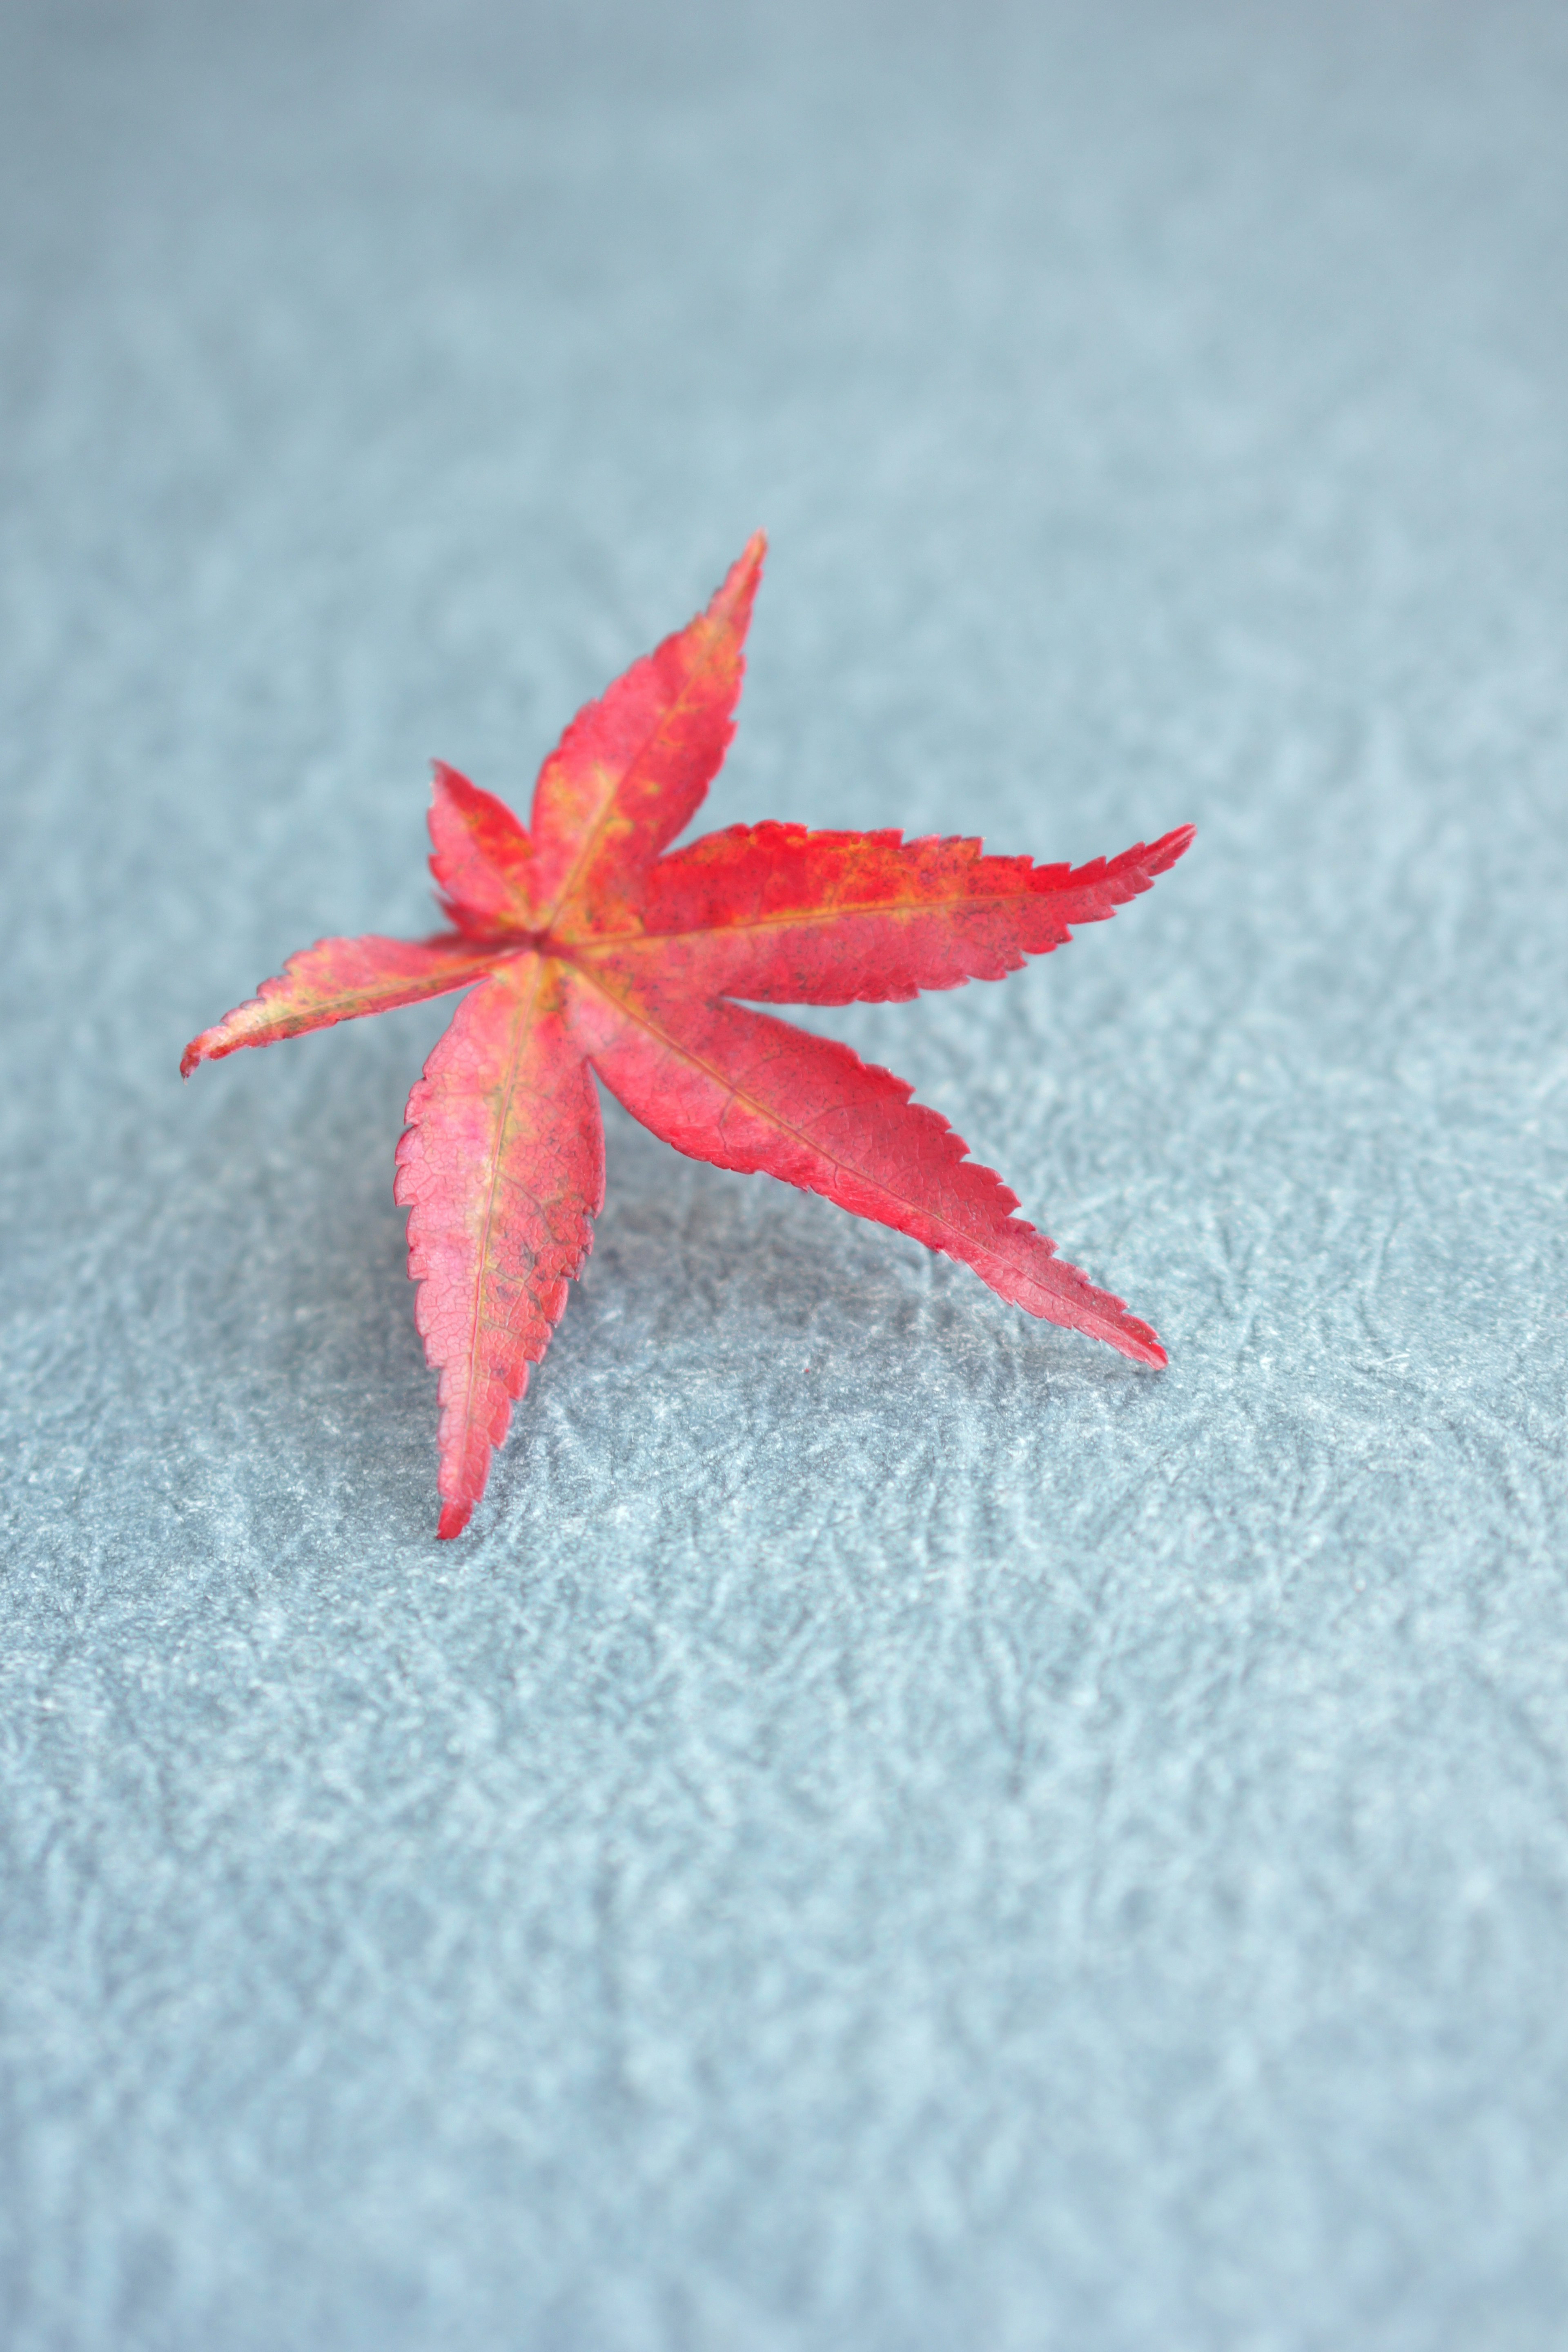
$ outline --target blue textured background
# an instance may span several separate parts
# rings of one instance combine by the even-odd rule
[[[4,1558],[0,1577],[0,2331],[12,2352],[1546,2352],[1568,2340],[1568,16],[1559,5],[1027,5],[163,7],[10,0],[0,17],[0,759],[5,782]],[[574,706],[701,600],[757,521],[773,534],[739,740],[710,813],[984,833],[997,848],[1080,859],[1194,818],[1198,846],[1152,896],[1006,985],[821,1019],[946,1111],[1067,1251],[1155,1321],[1173,1352],[1163,1379],[1006,1309],[965,1272],[784,1189],[685,1163],[610,1110],[610,1193],[595,1255],[467,1541],[434,1545],[433,1384],[419,1358],[389,1180],[404,1095],[445,1014],[426,1008],[176,1079],[184,1040],[323,930],[423,930],[425,760],[438,752],[515,799]]]

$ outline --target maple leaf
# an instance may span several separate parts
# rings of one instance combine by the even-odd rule
[[[237,1050],[457,990],[469,990],[410,1095],[395,1172],[427,1361],[439,1371],[439,1536],[459,1534],[485,1487],[489,1464],[587,1255],[605,1186],[603,1132],[592,1070],[633,1116],[683,1152],[727,1169],[770,1173],[963,1261],[1003,1297],[1157,1367],[1167,1360],[1153,1330],[1055,1253],[1054,1244],[1014,1214],[1017,1198],[903,1082],[851,1052],[736,1002],[826,1004],[894,1000],[1008,973],[1145,890],[1189,845],[1192,826],[1078,868],[984,855],[979,841],[737,824],[665,855],[699,806],[731,739],[745,637],[766,543],[757,533],[702,613],[580,711],[540,772],[529,825],[453,769],[437,762],[430,820],[435,882],[451,928],[418,944],[373,936],[318,942],[184,1050],[182,1073]]]

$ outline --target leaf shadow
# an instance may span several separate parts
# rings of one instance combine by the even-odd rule
[[[682,1433],[667,1438],[659,1458],[689,1465],[727,1446],[753,1457],[780,1442],[825,1472],[833,1460],[900,1456],[986,1422],[989,1442],[1026,1444],[1050,1413],[1080,1400],[1100,1418],[1132,1401],[1147,1374],[1079,1335],[1039,1323],[989,1294],[969,1269],[793,1188],[683,1160],[628,1124],[611,1134],[611,1189],[590,1265],[537,1391],[537,1404],[572,1398],[574,1437],[603,1399],[606,1440],[613,1413],[675,1421]],[[548,1409],[522,1445],[549,1450]]]
[[[501,1486],[513,1496],[566,1453],[624,1460],[626,1477],[685,1476],[726,1451],[745,1463],[781,1444],[822,1479],[856,1476],[858,1463],[893,1460],[981,1415],[996,1439],[1026,1444],[1048,1415],[1078,1398],[1112,1409],[1146,1377],[1110,1351],[1029,1318],[992,1297],[967,1269],[794,1188],[685,1159],[606,1102],[609,1182],[592,1254],[552,1346],[513,1421]],[[426,1366],[406,1276],[404,1214],[393,1202],[387,1094],[402,1083],[368,1060],[348,1084],[300,1085],[309,1100],[281,1106],[235,1096],[202,1139],[182,1221],[198,1260],[184,1339],[242,1442],[285,1449],[329,1488],[353,1484],[372,1508],[424,1533],[435,1484],[436,1378]],[[660,1446],[639,1452],[650,1419],[666,1433]]]

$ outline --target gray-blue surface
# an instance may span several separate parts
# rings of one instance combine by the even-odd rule
[[[0,2333],[14,2352],[948,2352],[1542,2351],[1568,2341],[1568,17],[1559,5],[702,7],[11,5],[0,16],[0,751],[5,791]],[[426,929],[425,761],[438,752],[515,799],[574,706],[700,601],[757,521],[773,533],[739,740],[709,814],[983,832],[995,846],[1079,859],[1194,818],[1198,845],[1151,897],[1006,984],[816,1020],[914,1080],[1070,1254],[1156,1322],[1173,1351],[1163,1378],[1007,1309],[963,1270],[807,1197],[682,1161],[615,1111],[598,1246],[467,1540],[434,1543],[434,1392],[413,1329],[390,1154],[438,1005],[175,1078],[183,1042],[320,932]]]

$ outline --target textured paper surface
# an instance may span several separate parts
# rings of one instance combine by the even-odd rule
[[[0,1575],[0,2331],[15,2352],[847,2352],[1546,2350],[1568,2309],[1568,1481],[1564,1466],[1568,931],[1566,20],[1555,5],[1158,8],[109,7],[18,0],[0,16],[0,761],[5,787],[4,1564]],[[1006,1309],[961,1269],[784,1189],[685,1163],[609,1109],[610,1195],[588,1271],[465,1543],[434,1543],[434,1392],[414,1332],[391,1153],[438,1006],[175,1077],[184,1042],[321,932],[423,929],[425,761],[438,753],[517,802],[571,710],[703,599],[756,523],[773,534],[740,733],[710,816],[982,832],[994,848],[1078,860],[1195,819],[1197,846],[1150,898],[1006,985],[813,1021],[913,1079],[1074,1259],[1154,1321],[1173,1355],[1163,1378]]]

